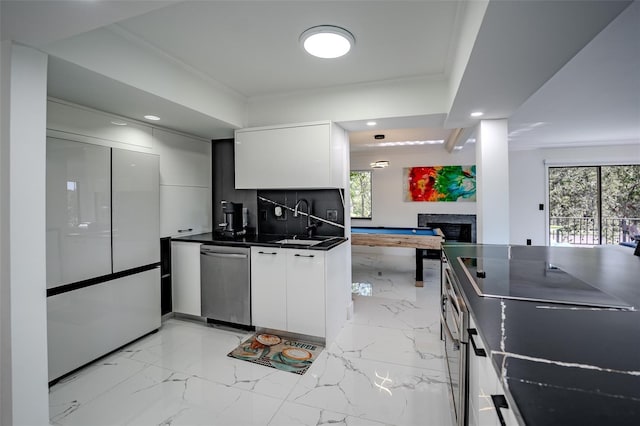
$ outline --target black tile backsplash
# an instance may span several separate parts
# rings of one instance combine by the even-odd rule
[[[260,196],[293,209],[298,200],[305,199],[311,204],[311,215],[339,224],[344,226],[344,209],[340,189],[319,189],[317,190],[258,190],[258,233],[266,234],[306,235],[305,229],[307,222],[307,216],[300,215],[296,218],[291,210],[283,208],[283,214],[279,219],[275,213],[275,205],[265,201],[260,200]],[[315,235],[322,236],[344,236],[344,229],[333,225],[312,219],[312,223],[319,223]],[[302,203],[301,210],[306,213],[306,206]],[[332,215],[337,215],[335,221]]]

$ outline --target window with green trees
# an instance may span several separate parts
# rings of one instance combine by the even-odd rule
[[[356,219],[372,219],[372,175],[371,171],[351,171],[350,174],[351,218]]]
[[[640,165],[616,165],[607,166],[550,167],[548,171],[549,179],[549,236],[551,245],[561,244],[580,245],[615,244],[622,242],[629,242],[640,236]]]

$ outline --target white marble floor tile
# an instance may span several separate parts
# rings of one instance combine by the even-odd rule
[[[285,399],[291,390],[300,379],[299,375],[225,356],[212,356],[210,357],[202,357],[196,362],[187,367],[186,371],[192,375],[235,388],[248,390],[265,395]]]
[[[342,357],[329,353],[323,353],[302,378],[289,396],[288,401],[388,424],[401,425],[419,425],[426,424],[447,426],[451,425],[445,373],[433,370],[422,369],[375,361]]]
[[[269,424],[269,426],[314,426],[331,425],[354,426],[385,426],[384,423],[377,422],[322,409],[289,402],[285,402],[276,414]]]
[[[443,354],[443,344],[439,337],[439,333],[434,333],[429,330],[398,329],[349,323],[344,326],[336,340],[327,350],[331,353],[349,358],[359,358],[441,371],[445,371],[446,366]]]
[[[439,329],[439,323],[440,313],[438,303],[429,303],[424,307],[424,302],[373,297],[354,296],[354,312],[353,323],[358,324],[403,329],[424,330],[434,332]]]
[[[49,400],[50,406],[50,418],[54,422],[63,417],[70,414],[110,389],[143,369],[146,365],[113,354],[67,377],[51,387]]]
[[[113,388],[99,398],[92,401],[66,416],[57,420],[62,426],[79,425],[87,426],[110,425],[264,425],[268,423],[281,404],[283,400],[228,387],[205,380],[149,365],[141,371]]]

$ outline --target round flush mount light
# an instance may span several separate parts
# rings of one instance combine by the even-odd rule
[[[126,126],[127,124],[126,122],[118,120],[114,120],[110,122],[110,123],[117,126]]]
[[[308,29],[302,33],[299,40],[305,50],[310,54],[317,57],[327,59],[340,57],[349,52],[351,48],[355,43],[355,38],[350,32],[340,27],[328,25],[320,25]]]
[[[144,118],[148,120],[155,121],[159,121],[160,119],[160,117],[153,115],[145,115]]]
[[[369,121],[365,124],[368,126],[373,127],[371,126],[376,126],[377,124],[377,122],[373,121]]]
[[[473,112],[469,115],[472,117],[479,117],[484,115],[484,113],[479,111],[475,111],[477,112]]]

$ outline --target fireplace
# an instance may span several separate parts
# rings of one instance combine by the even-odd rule
[[[440,228],[445,237],[445,242],[463,242],[476,243],[476,215],[464,214],[418,214],[418,227]],[[440,254],[438,250],[422,250],[422,258],[435,259],[440,259]]]

